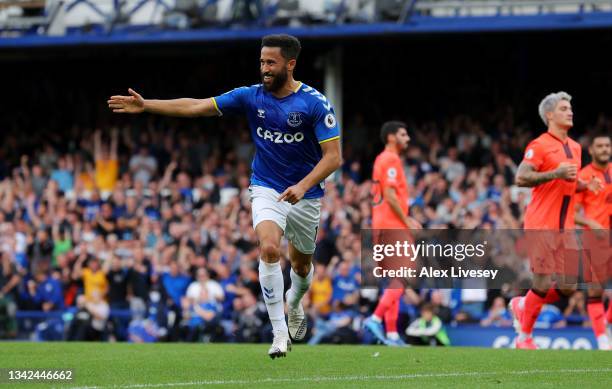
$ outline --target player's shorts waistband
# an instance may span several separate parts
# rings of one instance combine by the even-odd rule
[[[284,192],[288,188],[279,187],[268,183],[255,177],[254,175],[251,176],[250,185],[253,186],[258,186],[267,188],[272,189],[280,193]],[[313,191],[311,189],[304,194],[304,199],[318,199],[324,197],[324,192],[321,188],[320,193],[318,193],[320,191],[314,191],[314,193],[308,193]]]

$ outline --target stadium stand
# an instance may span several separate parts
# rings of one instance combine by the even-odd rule
[[[3,277],[0,283],[5,304],[16,304],[20,338],[31,333],[39,339],[73,339],[192,340],[199,339],[264,341],[268,332],[256,274],[257,247],[250,221],[248,194],[248,163],[254,151],[247,132],[238,127],[225,135],[231,142],[225,150],[196,132],[159,128],[153,121],[145,132],[127,128],[106,131],[72,128],[70,145],[45,140],[26,153],[17,136],[9,135],[2,146],[0,236],[2,243]],[[512,188],[512,178],[521,145],[527,140],[519,133],[512,133],[517,141],[510,149],[502,149],[499,142],[483,132],[478,122],[466,116],[452,118],[442,126],[415,128],[416,139],[408,153],[407,179],[414,197],[412,207],[415,217],[427,227],[480,228],[518,228],[527,194]],[[359,291],[360,228],[368,228],[370,196],[368,174],[348,152],[341,178],[327,183],[317,250],[317,281],[306,303],[311,317],[328,341],[345,342],[358,341],[360,318],[374,302],[374,296]],[[521,285],[513,285],[505,292],[493,291],[471,294],[464,291],[422,291],[403,307],[405,320],[416,315],[419,303],[431,300],[450,313],[443,315],[445,322],[485,322],[504,326],[510,323],[492,319],[485,309],[491,302],[510,297]],[[581,324],[584,315],[584,298],[576,301],[554,320]],[[610,128],[612,120],[601,117],[594,128]],[[15,323],[3,323],[15,335]],[[471,303],[469,311],[462,311],[461,304]]]

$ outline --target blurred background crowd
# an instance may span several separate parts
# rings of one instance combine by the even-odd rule
[[[245,122],[220,119],[222,136],[148,117],[141,128],[124,124],[96,129],[75,127],[59,133],[9,131],[0,146],[0,336],[50,340],[107,340],[149,342],[170,340],[251,342],[268,341],[271,333],[257,275],[258,248],[251,222],[249,195],[249,171],[254,149]],[[512,109],[499,109],[497,131],[485,131],[483,124],[464,114],[444,119],[410,123],[411,144],[405,155],[405,169],[411,200],[411,214],[427,228],[483,229],[519,229],[529,193],[513,186],[513,177],[525,146],[538,133],[512,123]],[[374,308],[380,290],[360,288],[361,230],[371,225],[371,167],[375,156],[382,148],[376,126],[366,124],[357,114],[344,127],[344,167],[327,182],[316,249],[314,283],[304,301],[310,319],[309,342],[371,342],[360,323]],[[400,327],[405,328],[423,313],[439,317],[444,324],[469,323],[485,326],[511,326],[505,303],[525,286],[518,282],[496,291],[479,288],[407,290],[401,306]],[[546,308],[540,318],[540,327],[588,326],[584,294],[580,292],[569,300]],[[612,130],[612,120],[602,115],[577,137],[586,147],[590,131]],[[287,260],[283,260],[285,282],[289,281]]]

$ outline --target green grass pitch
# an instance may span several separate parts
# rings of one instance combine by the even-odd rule
[[[509,387],[522,388],[533,387],[612,388],[612,352],[556,350],[527,351],[521,350],[464,348],[392,348],[381,346],[317,346],[295,345],[286,358],[271,360],[267,355],[268,345],[204,344],[145,344],[81,343],[24,343],[2,342],[0,346],[0,368],[27,369],[74,369],[74,381],[69,383],[24,383],[0,384],[0,389],[5,387],[24,388],[160,388],[164,387],[185,388],[215,387],[236,388],[267,388],[310,387],[331,388],[470,387]]]

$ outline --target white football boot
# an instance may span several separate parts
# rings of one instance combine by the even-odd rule
[[[287,333],[283,331],[273,331],[274,336],[272,344],[267,354],[273,359],[279,357],[286,357],[287,351],[291,351],[291,341]]]
[[[307,321],[303,307],[301,301],[296,309],[292,309],[290,304],[287,304],[288,312],[288,325],[289,335],[292,341],[299,341],[303,340],[306,334],[307,330]],[[285,295],[285,301],[289,302],[287,298],[289,291]]]

